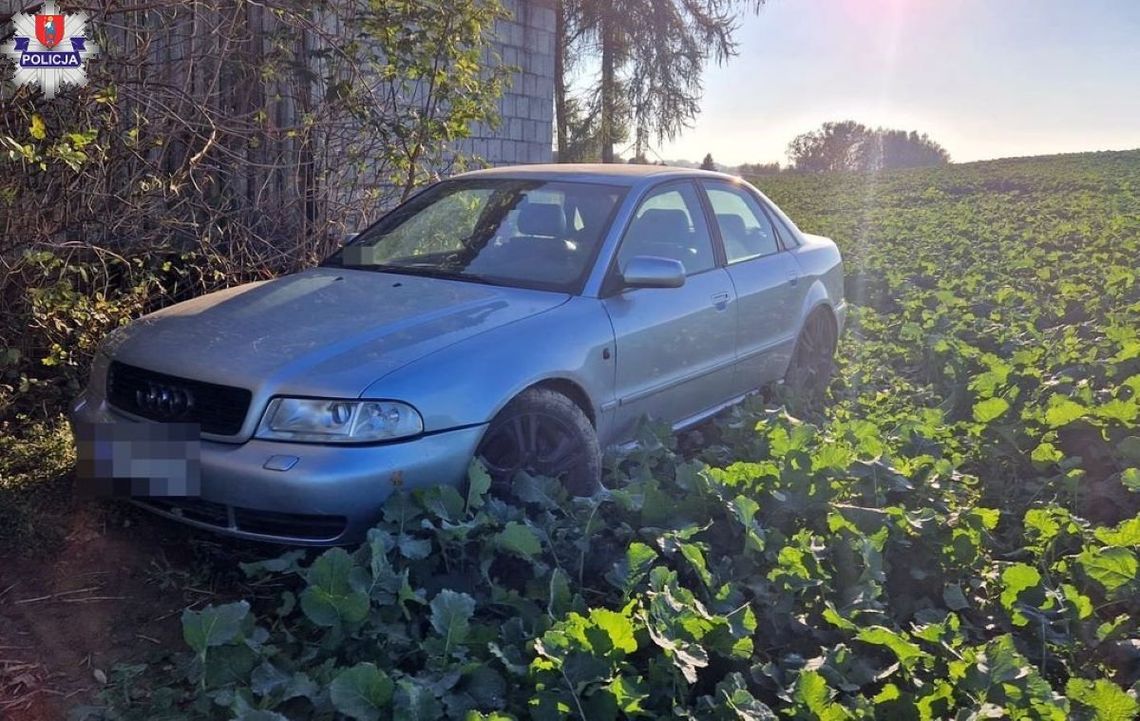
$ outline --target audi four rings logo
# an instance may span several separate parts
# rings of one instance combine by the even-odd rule
[[[138,407],[166,417],[181,416],[193,408],[193,396],[187,389],[149,382],[146,388],[136,390],[135,399]]]

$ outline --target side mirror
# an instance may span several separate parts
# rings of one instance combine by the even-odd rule
[[[685,269],[681,262],[674,259],[652,256],[635,256],[627,262],[621,274],[624,287],[629,288],[674,288],[681,287],[685,282]]]

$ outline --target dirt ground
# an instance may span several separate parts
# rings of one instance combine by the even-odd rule
[[[68,517],[68,531],[62,544],[49,549],[0,549],[0,721],[53,721],[64,718],[73,706],[92,703],[117,664],[161,663],[171,651],[184,650],[179,619],[182,610],[249,596],[254,592],[243,584],[237,562],[278,553],[279,548],[234,542],[191,530],[131,507],[81,507]]]

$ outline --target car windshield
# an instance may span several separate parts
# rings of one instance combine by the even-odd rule
[[[519,179],[463,179],[440,182],[392,211],[328,259],[325,264],[417,275],[462,279],[493,284],[571,292],[580,290],[625,189],[601,184]]]

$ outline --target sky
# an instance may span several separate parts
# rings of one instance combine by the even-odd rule
[[[735,165],[745,162],[787,162],[786,147],[792,138],[829,120],[853,119],[865,124],[925,132],[947,149],[955,162],[1004,157],[1140,147],[1140,0],[768,0],[759,14],[742,16],[736,35],[739,54],[720,67],[712,65],[706,70],[702,111],[691,129],[657,146],[650,158],[700,160],[708,152],[719,165]]]

